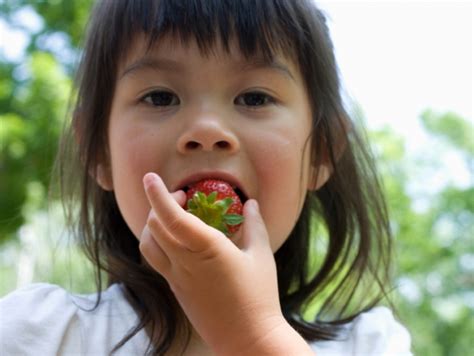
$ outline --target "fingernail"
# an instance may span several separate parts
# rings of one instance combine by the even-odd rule
[[[248,201],[248,204],[250,204],[250,208],[256,212],[259,212],[259,207],[257,201],[253,199],[252,199]]]
[[[156,180],[156,175],[153,173],[148,173],[144,176],[143,181],[144,185],[147,190]]]

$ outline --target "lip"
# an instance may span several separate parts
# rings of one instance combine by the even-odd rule
[[[180,190],[187,186],[204,179],[215,179],[222,180],[227,182],[234,187],[236,187],[249,199],[249,195],[242,183],[236,176],[228,172],[222,171],[202,171],[190,175],[179,181],[174,187],[173,191]]]

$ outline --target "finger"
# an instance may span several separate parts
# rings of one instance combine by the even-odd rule
[[[259,250],[263,248],[266,249],[271,248],[268,233],[264,221],[260,213],[258,202],[254,199],[250,199],[244,203],[243,214],[245,219],[241,228],[242,232],[241,241],[242,249],[246,250],[257,249]]]
[[[144,178],[144,183],[147,196],[150,203],[159,220],[166,231],[188,249],[194,252],[199,252],[204,250],[210,246],[215,238],[222,238],[223,234],[218,231],[208,226],[195,216],[185,211],[178,203],[168,191],[160,177],[154,173],[147,173]]]
[[[139,249],[141,253],[150,266],[162,275],[166,275],[171,266],[171,262],[165,251],[161,247],[156,241],[152,235],[149,229],[148,225],[146,225],[142,233],[140,238]]]
[[[171,261],[176,258],[178,253],[182,250],[183,246],[165,227],[162,220],[159,218],[152,208],[148,217],[146,225],[152,237],[155,241],[169,258]]]
[[[186,194],[183,190],[179,190],[170,194],[172,195],[172,196],[178,204],[179,206],[184,207],[186,203]]]

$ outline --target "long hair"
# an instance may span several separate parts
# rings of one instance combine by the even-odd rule
[[[332,173],[327,183],[318,190],[307,194],[302,212],[287,240],[275,254],[282,311],[288,322],[307,340],[330,340],[338,337],[341,325],[381,301],[390,280],[390,229],[385,204],[371,154],[343,105],[338,71],[324,14],[309,0],[132,0],[103,0],[96,4],[91,19],[77,78],[78,91],[71,124],[64,138],[58,162],[62,195],[69,212],[69,222],[75,226],[77,236],[87,255],[95,265],[99,299],[104,275],[107,285],[120,282],[125,286],[129,300],[139,315],[139,322],[121,342],[119,348],[141,329],[145,328],[151,338],[150,349],[154,355],[166,352],[177,335],[190,336],[186,318],[164,278],[142,264],[137,240],[122,217],[113,193],[101,189],[93,178],[98,163],[107,156],[107,128],[119,65],[137,36],[145,34],[150,48],[164,36],[171,35],[184,42],[195,40],[203,54],[210,52],[219,40],[227,50],[231,40],[235,40],[242,54],[247,57],[261,55],[270,61],[275,54],[282,54],[293,60],[302,73],[312,110],[312,130],[308,134],[312,164],[316,167],[323,162],[331,167]]]

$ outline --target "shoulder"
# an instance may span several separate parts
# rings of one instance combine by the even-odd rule
[[[385,307],[376,307],[369,311],[361,314],[355,319],[352,331],[352,336],[354,343],[354,347],[362,353],[368,353],[372,350],[377,352],[373,354],[404,355],[411,355],[410,349],[411,339],[406,328],[396,320],[391,310]]]
[[[32,323],[40,322],[53,315],[60,309],[64,311],[68,309],[73,310],[69,294],[63,289],[58,286],[40,283],[42,284],[33,284],[19,289],[11,293],[0,299],[0,311],[2,318],[1,328],[6,328],[6,322],[14,323],[23,320],[23,317],[27,317],[28,321]]]
[[[125,299],[120,286],[115,285],[103,292],[100,303],[96,308],[97,294],[80,296],[72,294],[58,286],[47,284],[34,284],[15,291],[0,299],[0,348],[8,354],[37,354],[48,355],[67,354],[71,351],[82,354],[86,354],[91,351],[102,354],[121,339],[125,335],[127,330],[136,320],[136,315]],[[97,349],[89,350],[91,344]]]
[[[51,336],[58,337],[59,329],[66,328],[69,323],[74,320],[76,312],[76,308],[70,300],[68,293],[59,287],[47,284],[35,284],[19,289],[7,295],[0,300],[0,342],[1,348],[8,354],[25,354],[32,351],[32,347],[37,350],[46,353],[54,348],[54,341]]]
[[[352,355],[362,355],[366,356],[373,355],[402,355],[407,356],[412,355],[410,350],[411,346],[411,340],[410,335],[406,328],[396,320],[391,310],[385,307],[376,307],[366,312],[362,313],[346,326],[348,331],[346,336],[343,340],[331,341],[313,342],[310,346],[321,355],[327,354],[336,355],[346,355],[349,353]]]

